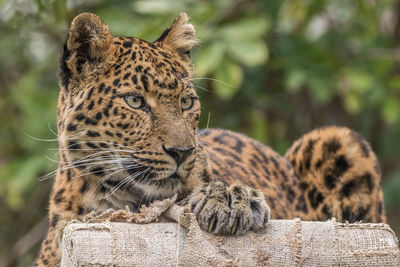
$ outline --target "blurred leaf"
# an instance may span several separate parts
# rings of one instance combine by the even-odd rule
[[[228,46],[228,50],[229,54],[239,62],[244,64],[248,66],[255,66],[260,65],[266,62],[268,58],[268,48],[264,41],[258,40],[260,41],[242,40],[244,41],[239,41],[231,43],[230,42]]]
[[[383,105],[383,109],[382,112],[385,119],[388,123],[394,123],[398,121],[400,117],[400,111],[399,100],[394,98],[386,98]]]
[[[137,1],[133,3],[134,8],[137,12],[145,14],[163,14],[168,13],[175,14],[177,10],[182,10],[183,4],[184,6],[185,1],[173,0],[147,0],[145,1]]]
[[[221,61],[224,56],[225,52],[225,44],[218,42],[214,42],[206,46],[198,48],[195,58],[194,56],[195,73],[197,77],[202,77],[215,71],[219,66]]]
[[[398,76],[395,76],[389,79],[388,86],[390,88],[394,89],[396,91],[400,91],[400,75],[396,75]]]
[[[248,114],[251,119],[251,130],[252,136],[261,142],[266,143],[268,143],[267,136],[268,131],[267,122],[263,115],[260,111],[254,110],[253,110],[252,114]]]
[[[344,103],[346,108],[348,112],[353,113],[353,114],[359,112],[361,104],[359,99],[357,95],[353,92],[348,92],[344,97]]]
[[[222,63],[220,67],[215,74],[215,80],[213,81],[213,85],[216,93],[220,98],[224,100],[228,100],[233,97],[234,94],[238,91],[241,84],[243,80],[243,74],[242,70],[240,66],[226,59]]]
[[[148,26],[149,22],[145,19],[141,20],[137,19],[128,9],[123,9],[108,7],[109,8],[100,9],[97,13],[102,19],[109,27],[112,32],[117,35],[131,36],[135,35],[136,36],[140,35],[144,31],[145,31]],[[125,23],[121,23],[122,20]]]
[[[354,90],[360,93],[365,92],[371,89],[372,89],[373,83],[373,77],[365,72],[357,71],[351,71],[349,72],[348,73],[348,85],[350,90]]]
[[[248,40],[253,40],[265,35],[267,33],[269,26],[268,19],[261,17],[257,18],[246,18],[223,27],[219,31],[221,32],[216,36],[221,36],[225,40],[229,42]]]
[[[385,200],[385,205],[387,210],[398,207],[398,203],[400,203],[400,193],[399,195],[400,189],[400,172],[397,172],[393,174],[383,183],[383,189]]]
[[[323,77],[311,76],[313,77],[308,77],[308,85],[310,86],[310,90],[317,101],[323,103],[324,103],[331,99],[332,93],[330,90],[326,79],[321,78]]]
[[[13,169],[14,174],[12,179],[9,184],[9,192],[7,200],[8,200],[10,206],[15,209],[19,208],[19,206],[23,204],[22,193],[34,183],[37,183],[37,176],[43,168],[47,169],[48,164],[49,160],[45,159],[43,155],[36,155],[38,156],[33,156],[27,159],[21,159],[13,164]]]
[[[298,24],[304,21],[306,17],[308,4],[307,5],[307,1],[301,0],[285,0],[287,1],[283,1],[283,4],[279,12],[278,23],[278,29],[285,32],[289,32],[293,30],[297,24]]]
[[[295,92],[297,91],[303,86],[307,79],[306,73],[304,71],[297,69],[295,70],[290,71],[285,81],[286,83],[286,88],[287,88],[289,92]]]

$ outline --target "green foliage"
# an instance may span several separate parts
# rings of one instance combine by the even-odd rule
[[[101,16],[115,34],[138,36],[149,41],[155,40],[182,10],[187,12],[196,28],[199,45],[192,54],[195,82],[203,104],[202,127],[221,127],[243,132],[269,145],[283,154],[293,141],[302,134],[316,127],[331,124],[349,126],[362,134],[370,141],[380,160],[384,173],[384,187],[388,216],[392,227],[400,234],[400,218],[394,214],[400,212],[398,193],[400,188],[400,77],[398,52],[400,21],[400,2],[396,0],[372,1],[250,0],[231,1],[227,0],[204,1],[186,0],[108,1],[103,0],[67,1],[34,0],[30,1],[0,1],[0,122],[0,215],[0,252],[0,262],[23,266],[32,260],[36,253],[37,245],[22,256],[16,256],[12,246],[46,216],[46,204],[52,179],[40,182],[38,178],[56,168],[56,164],[46,157],[57,160],[56,143],[56,107],[58,91],[57,78],[58,60],[70,20],[80,12],[91,11]],[[42,141],[37,139],[51,139],[55,141]]]

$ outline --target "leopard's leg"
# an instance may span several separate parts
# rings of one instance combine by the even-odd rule
[[[50,228],[44,240],[41,245],[41,249],[39,255],[33,264],[33,266],[41,266],[39,267],[46,266],[59,266],[60,264],[61,256],[60,249],[60,245],[58,239],[54,230],[54,228]]]
[[[68,222],[74,219],[80,219],[77,217],[69,216],[73,213],[61,213],[59,207],[55,207],[51,205],[51,210],[49,214],[49,228],[45,237],[41,245],[40,253],[33,264],[33,266],[59,266],[61,262],[61,246],[63,231]]]
[[[340,127],[327,127],[312,131],[296,141],[288,151],[286,157],[291,163],[300,182],[299,187],[302,194],[297,200],[295,208],[298,216],[306,220],[325,220],[335,216],[339,221],[385,222],[386,218],[384,209],[383,196],[381,188],[381,173],[377,159],[369,144],[358,134],[346,128]]]
[[[205,185],[201,188],[195,189],[189,197],[189,204],[192,210],[196,215],[197,221],[202,229],[215,234],[243,234],[251,230],[259,230],[265,228],[270,216],[270,210],[261,191],[256,189],[252,189],[246,186],[234,184],[228,187],[221,182],[216,181]]]

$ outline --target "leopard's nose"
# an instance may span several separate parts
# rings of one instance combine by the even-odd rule
[[[175,160],[178,166],[185,161],[188,156],[190,155],[194,148],[194,146],[185,148],[186,147],[167,147],[163,145],[163,147],[162,145],[164,151]]]

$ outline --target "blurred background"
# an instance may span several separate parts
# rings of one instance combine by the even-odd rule
[[[114,34],[139,37],[151,41],[156,39],[181,11],[187,12],[196,28],[200,44],[192,53],[195,70],[195,82],[202,101],[203,109],[201,127],[220,127],[246,133],[283,154],[293,141],[305,133],[319,126],[334,124],[350,127],[365,136],[377,154],[383,170],[383,187],[389,224],[400,235],[400,7],[400,0],[319,1],[299,0],[147,0],[140,1],[64,0],[9,1],[0,0],[0,244],[0,266],[29,266],[38,253],[39,245],[47,226],[46,220],[48,196],[54,178],[40,181],[40,177],[56,168],[57,153],[56,130],[56,106],[58,91],[57,69],[58,61],[70,22],[80,12],[89,11],[99,14]]]

